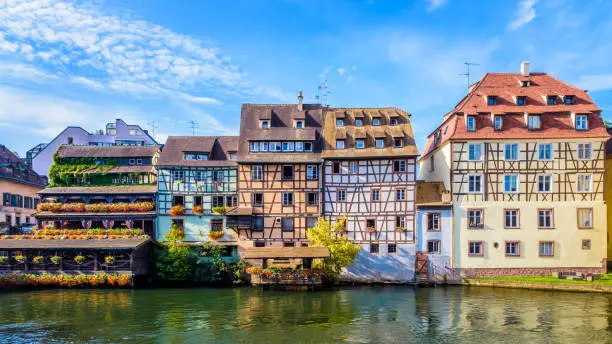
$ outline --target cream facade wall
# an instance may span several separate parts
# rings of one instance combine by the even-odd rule
[[[30,209],[19,207],[13,207],[1,204],[0,201],[0,222],[6,222],[16,226],[18,220],[20,224],[31,223],[35,222],[33,215],[36,211],[35,206]],[[10,180],[0,180],[0,197],[2,197],[4,193],[7,193],[24,197],[30,197],[34,199],[39,200],[37,193],[41,188],[25,184],[18,183]]]
[[[446,189],[450,191],[451,178],[450,180],[451,172],[451,149],[452,145],[449,143],[445,143],[442,147],[437,150],[431,155],[419,161],[419,180],[428,181],[442,181]],[[433,169],[432,166],[432,160],[433,162]]]
[[[605,163],[606,168],[605,185],[605,199],[607,206],[608,235],[607,239],[608,241],[607,246],[608,244],[607,253],[608,261],[612,261],[612,236],[610,232],[612,232],[612,228],[609,227],[612,225],[612,155],[607,155]]]

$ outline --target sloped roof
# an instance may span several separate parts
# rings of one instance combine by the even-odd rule
[[[37,193],[43,195],[66,194],[129,194],[152,193],[157,192],[157,184],[153,185],[143,185],[99,186],[68,187],[54,187],[43,189]]]
[[[446,189],[443,182],[433,182],[417,181],[416,186],[416,200],[415,204],[419,207],[434,206],[452,206],[451,198],[450,194]]]
[[[4,145],[0,144],[0,179],[10,180],[14,182],[29,185],[40,188],[47,186],[47,178],[43,176],[39,176],[35,171],[19,158],[19,156],[11,151]]]
[[[37,239],[4,239],[0,240],[0,250],[31,249],[134,249],[151,241],[149,238],[138,238],[136,239],[101,239],[89,240],[79,239],[59,240]]]
[[[238,146],[238,136],[169,136],[160,155],[156,165],[161,166],[232,166],[236,165],[235,161],[230,159],[230,152],[237,152]],[[185,160],[183,154],[187,152],[202,152],[209,153],[209,160]]]
[[[328,247],[252,247],[246,249],[243,256],[244,259],[263,259],[286,258],[322,258],[329,257],[330,253]]]
[[[57,157],[64,158],[119,158],[126,157],[130,158],[135,157],[152,157],[159,151],[159,147],[155,146],[90,146],[68,145],[61,145],[55,154]]]

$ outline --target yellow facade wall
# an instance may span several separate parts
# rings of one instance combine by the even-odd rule
[[[612,259],[612,228],[609,226],[612,225],[612,172],[612,155],[607,155],[605,165],[605,199],[607,206],[608,233],[607,242],[608,243],[607,250],[607,256],[609,260]]]

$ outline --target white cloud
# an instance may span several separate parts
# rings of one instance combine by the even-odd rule
[[[585,75],[581,76],[576,85],[578,87],[591,91],[595,91],[608,90],[612,89],[612,74],[595,74],[591,75]]]
[[[519,7],[516,14],[514,19],[509,23],[508,28],[512,30],[518,29],[532,21],[536,16],[536,11],[534,7],[538,0],[525,0],[519,3]]]
[[[446,0],[428,0],[428,3],[427,12],[431,12],[436,10],[443,6],[446,2]]]
[[[338,72],[340,76],[344,76],[344,75],[346,71],[346,69],[342,67],[340,68],[338,68],[337,71]]]

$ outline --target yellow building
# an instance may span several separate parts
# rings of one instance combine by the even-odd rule
[[[585,91],[571,86],[545,73],[530,73],[528,63],[523,63],[520,73],[489,73],[471,87],[466,97],[444,118],[444,122],[431,134],[424,154],[420,160],[420,179],[428,181],[441,180],[452,193],[454,218],[453,239],[453,265],[467,276],[547,275],[556,271],[605,272],[607,252],[607,212],[604,198],[605,144],[609,137],[598,108]]]
[[[606,146],[605,175],[605,200],[607,205],[607,220],[609,224],[612,224],[612,162],[612,139],[607,141]],[[607,257],[612,257],[612,235],[610,235],[611,229],[608,224],[608,230],[607,240],[608,244],[607,253]],[[612,129],[608,129],[608,133],[612,135]],[[608,259],[608,264],[612,264],[611,259]]]

